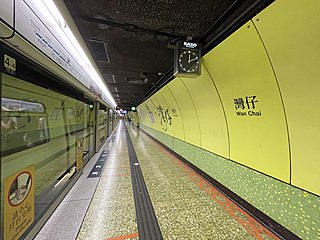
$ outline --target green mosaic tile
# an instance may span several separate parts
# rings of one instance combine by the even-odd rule
[[[260,173],[195,146],[167,135],[167,138],[172,138],[173,144],[172,149],[180,155],[208,174],[263,212],[299,236],[304,239],[320,239],[320,197],[309,193],[285,183]],[[143,126],[143,129],[163,143],[164,136],[160,136],[164,133],[160,133],[153,129]]]
[[[172,149],[173,149],[174,145],[174,138],[171,136],[167,134],[163,133],[151,128],[147,127],[143,125],[142,125],[139,127],[153,136],[159,141],[166,146]]]

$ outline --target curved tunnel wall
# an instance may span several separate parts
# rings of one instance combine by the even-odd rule
[[[314,106],[319,102],[320,83],[319,82],[320,70],[319,66],[320,54],[319,44],[320,32],[318,28],[320,5],[317,0],[302,1],[296,0],[290,1],[278,0],[238,30],[210,52],[203,57],[201,76],[195,79],[176,78],[138,107],[141,127],[178,153],[264,212],[303,238],[320,239],[320,172],[320,162],[317,152],[320,135],[319,113]]]

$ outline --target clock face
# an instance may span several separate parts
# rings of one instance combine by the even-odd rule
[[[178,58],[180,68],[186,72],[192,72],[196,71],[199,65],[199,58],[197,54],[192,51],[188,50],[184,51],[180,54],[179,59]]]

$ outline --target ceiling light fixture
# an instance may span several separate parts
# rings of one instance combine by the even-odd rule
[[[70,50],[75,58],[81,66],[85,68],[88,75],[91,76],[91,80],[99,87],[103,95],[107,98],[108,102],[111,106],[115,108],[117,104],[115,102],[111,94],[101,78],[95,69],[85,53],[77,40],[68,26],[66,22],[58,9],[52,0],[42,0],[42,2],[45,6],[42,11],[47,11],[51,14],[46,14],[49,21],[53,21],[49,17],[53,17],[56,22],[59,26],[61,31],[61,36],[66,38],[66,41]]]

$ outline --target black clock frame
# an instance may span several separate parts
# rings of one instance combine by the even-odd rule
[[[200,76],[201,72],[201,45],[196,43],[185,41],[178,41],[175,47],[174,58],[174,76],[177,77],[181,77],[194,78]],[[196,64],[190,64],[190,62],[186,62],[183,58],[184,53],[185,54],[189,54],[191,56],[197,56],[197,60],[194,60]],[[193,57],[191,60],[194,59]]]

